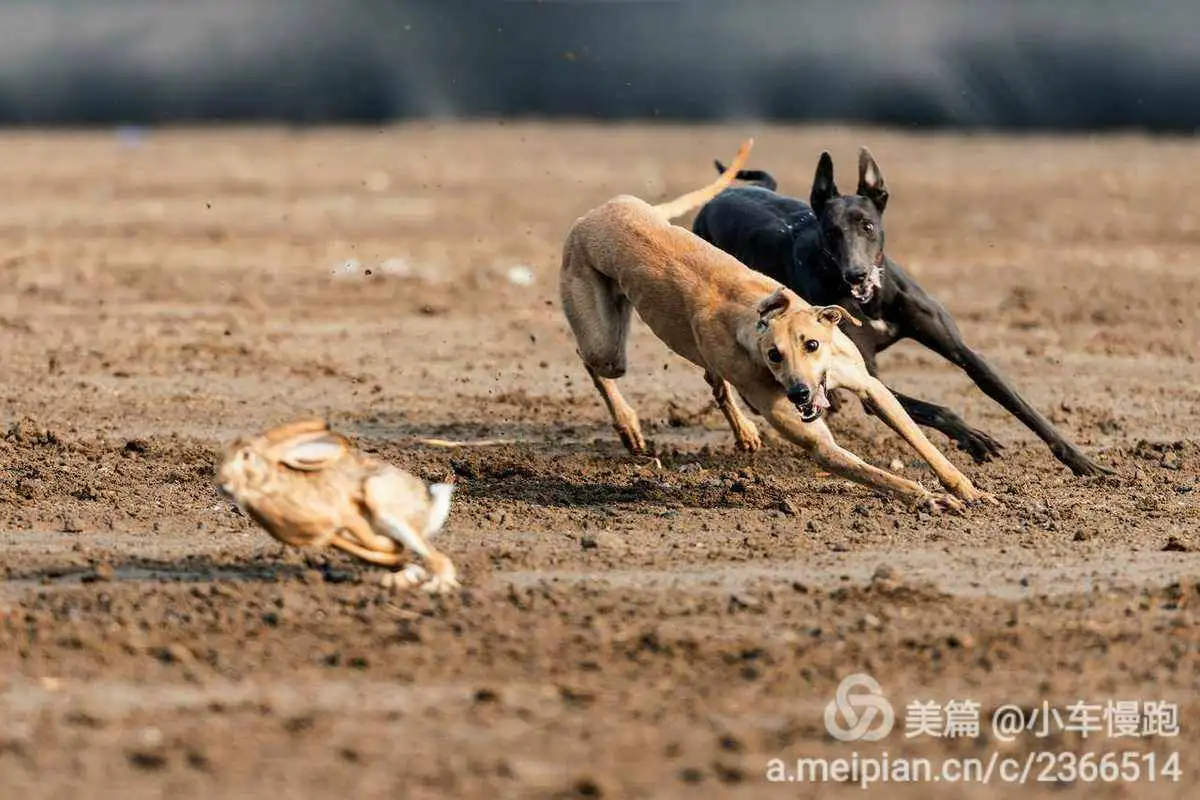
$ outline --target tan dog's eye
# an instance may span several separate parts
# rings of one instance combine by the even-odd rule
[[[783,354],[774,346],[767,351],[767,356],[770,361],[777,364],[783,362]]]
[[[804,342],[804,347],[805,351],[809,353],[813,353],[817,351],[820,346],[820,341],[811,339]]]

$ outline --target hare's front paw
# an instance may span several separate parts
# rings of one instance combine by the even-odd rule
[[[380,585],[395,591],[407,591],[426,582],[429,577],[427,571],[421,566],[414,563],[405,566],[397,571],[386,573],[380,577]]]
[[[461,585],[454,575],[434,575],[420,586],[421,591],[433,594],[446,594],[451,593],[461,588]]]

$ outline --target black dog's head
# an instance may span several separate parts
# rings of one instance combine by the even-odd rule
[[[860,149],[858,187],[855,195],[842,196],[834,183],[832,158],[828,152],[821,153],[810,195],[810,204],[819,221],[821,248],[825,259],[836,268],[855,299],[864,304],[870,301],[882,285],[885,260],[883,215],[888,199],[888,193],[882,173],[870,152],[865,147]]]

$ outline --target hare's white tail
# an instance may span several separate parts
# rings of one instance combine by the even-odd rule
[[[450,512],[451,499],[456,486],[451,483],[435,483],[428,486],[429,495],[433,498],[428,521],[424,534],[428,538],[432,538],[443,526]]]

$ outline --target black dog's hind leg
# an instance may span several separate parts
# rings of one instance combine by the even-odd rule
[[[915,398],[896,391],[889,386],[890,390],[907,413],[918,425],[939,431],[955,442],[956,446],[970,455],[975,462],[982,463],[998,457],[1003,446],[987,434],[966,424],[958,414],[949,408]],[[874,344],[869,334],[860,330],[846,331],[859,348],[868,371],[874,377],[878,377]],[[872,403],[864,400],[864,409],[872,415],[880,416]]]
[[[1078,447],[1068,440],[1044,417],[1024,400],[991,365],[966,345],[953,319],[948,312],[929,296],[915,297],[906,297],[908,307],[905,316],[911,337],[961,368],[982,391],[1016,417],[1050,446],[1052,453],[1076,475],[1094,475],[1111,471],[1088,458]]]

